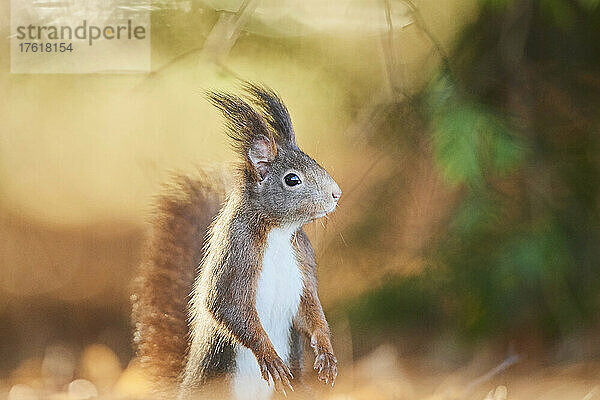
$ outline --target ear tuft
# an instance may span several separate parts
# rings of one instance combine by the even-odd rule
[[[262,116],[253,108],[241,98],[230,94],[215,92],[207,92],[206,95],[208,100],[217,108],[221,111],[226,120],[226,126],[234,148],[244,159],[258,181],[262,181],[268,172],[269,164],[273,161],[277,154],[277,149],[272,132]]]
[[[280,138],[286,143],[293,147],[297,147],[296,143],[295,134],[293,129],[290,115],[286,106],[277,94],[271,89],[257,84],[246,82],[243,87],[249,98],[262,112],[267,122]]]

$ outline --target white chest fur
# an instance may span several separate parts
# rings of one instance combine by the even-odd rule
[[[287,362],[290,349],[289,337],[292,320],[297,313],[303,288],[303,279],[291,241],[293,230],[273,229],[268,234],[261,272],[258,282],[256,297],[256,307],[260,321],[280,357]],[[236,359],[236,371],[233,388],[236,399],[267,399],[271,397],[273,385],[269,386],[261,377],[257,362],[252,352],[248,348],[240,347]]]

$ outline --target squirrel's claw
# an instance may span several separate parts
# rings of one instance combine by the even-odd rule
[[[259,366],[262,378],[267,381],[267,383],[270,387],[269,375],[266,363],[263,361],[259,360]]]
[[[287,393],[285,391],[285,386],[289,387],[294,392],[291,382],[293,375],[285,363],[278,357],[271,360],[262,360],[258,362],[261,370],[261,374],[265,380],[269,383],[269,374],[272,379],[274,384],[275,390],[287,397]]]
[[[324,352],[318,355],[315,360],[314,367],[315,371],[317,372],[318,380],[327,384],[331,384],[331,387],[333,387],[335,380],[337,376],[337,360],[333,354]]]

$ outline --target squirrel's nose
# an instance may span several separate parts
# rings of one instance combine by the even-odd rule
[[[340,188],[336,185],[332,192],[332,196],[335,201],[338,201],[342,194],[342,192]]]

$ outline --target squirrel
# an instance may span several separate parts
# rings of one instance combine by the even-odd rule
[[[221,181],[205,173],[196,178],[184,175],[177,177],[174,184],[158,201],[149,240],[134,284],[132,317],[135,327],[134,342],[141,365],[154,378],[163,393],[170,392],[169,398],[189,399],[211,388],[225,392],[224,396],[239,399],[269,399],[275,391],[286,395],[286,389],[294,390],[294,386],[302,387],[303,344],[306,339],[314,351],[314,365],[319,380],[332,386],[337,376],[337,362],[331,343],[330,330],[318,297],[315,254],[302,225],[335,211],[342,192],[336,182],[321,166],[298,147],[288,110],[278,95],[271,88],[245,82],[242,96],[219,92],[207,92],[207,98],[225,117],[228,136],[240,160],[231,187],[226,195]]]

